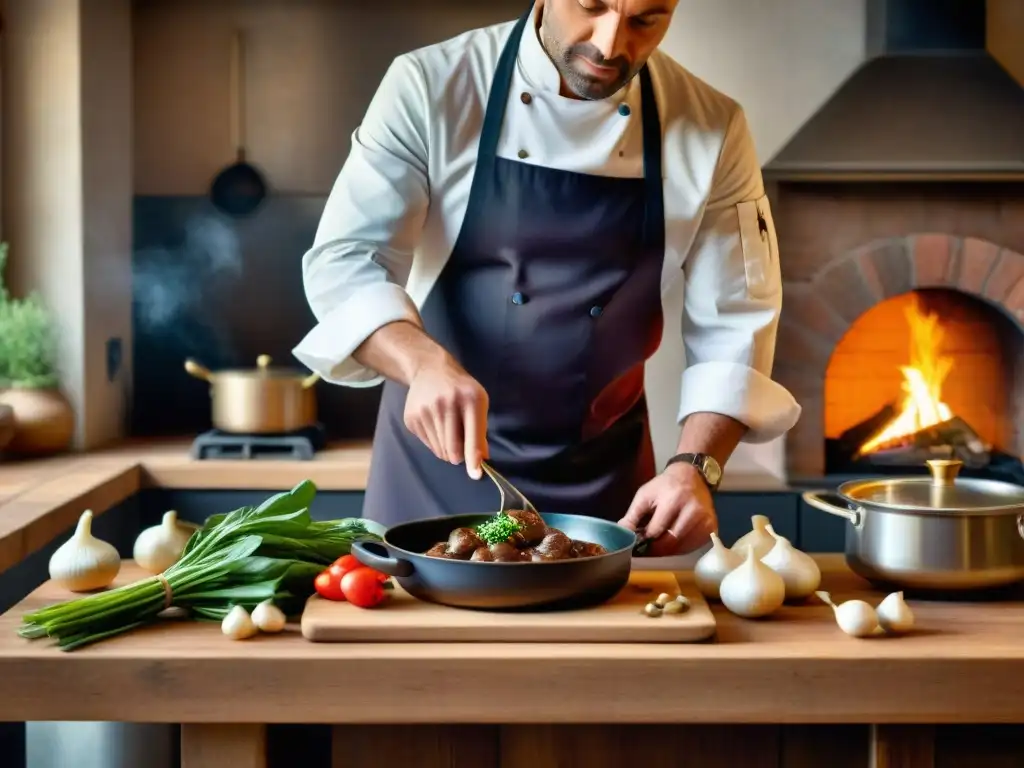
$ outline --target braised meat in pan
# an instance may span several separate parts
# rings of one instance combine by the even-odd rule
[[[564,532],[548,526],[537,512],[524,510],[500,513],[475,528],[462,527],[452,531],[447,541],[435,544],[425,554],[432,557],[483,562],[541,562],[590,557],[604,554],[608,551],[599,544],[571,539]]]

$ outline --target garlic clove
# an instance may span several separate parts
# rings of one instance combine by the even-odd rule
[[[814,594],[823,602],[833,608],[837,607],[836,606],[831,597],[830,593],[826,591],[816,591]]]
[[[851,636],[859,638],[868,637],[875,633],[879,626],[878,616],[874,608],[866,602],[861,600],[851,600],[838,605],[834,602],[828,592],[818,591],[816,595],[833,609],[834,615],[838,626],[845,633]]]
[[[879,604],[876,610],[879,624],[884,631],[891,634],[898,634],[907,632],[914,627],[915,619],[914,615],[904,599],[903,591],[890,594]]]
[[[235,605],[228,613],[225,617],[222,622],[221,628],[224,635],[234,640],[243,640],[254,636],[258,631],[256,625],[244,607],[240,605]]]
[[[752,530],[743,536],[734,543],[731,549],[742,557],[745,556],[747,548],[753,544],[755,550],[755,556],[759,559],[768,553],[775,545],[775,540],[767,530],[770,520],[766,515],[755,515],[751,517],[752,525]]]
[[[719,599],[721,582],[727,574],[743,563],[743,557],[736,552],[724,546],[717,533],[712,533],[710,537],[712,541],[712,548],[702,556],[694,566],[694,576],[696,585],[704,596],[713,599]]]
[[[736,568],[725,576],[720,585],[720,597],[725,607],[733,613],[746,618],[756,618],[769,615],[782,606],[785,598],[785,584],[781,576],[765,565],[757,558],[755,546],[749,545],[747,551],[747,558]]]
[[[48,569],[51,580],[60,586],[73,592],[88,592],[108,587],[116,578],[121,568],[121,559],[117,550],[114,546],[93,536],[91,529],[93,518],[93,511],[85,510],[80,517],[75,531],[69,539],[54,552],[49,561]]]
[[[788,539],[777,534],[770,524],[765,527],[776,543],[771,550],[761,558],[762,562],[781,576],[785,584],[786,600],[794,601],[806,599],[819,588],[821,580],[821,573],[817,562],[809,555],[795,548]]]
[[[254,624],[261,631],[267,633],[279,633],[284,629],[287,620],[285,615],[271,600],[267,600],[257,605],[253,611],[251,617]]]
[[[133,556],[137,563],[147,572],[155,574],[162,573],[180,559],[191,536],[192,532],[179,525],[176,511],[172,510],[164,514],[161,523],[143,530],[136,539],[133,549]]]

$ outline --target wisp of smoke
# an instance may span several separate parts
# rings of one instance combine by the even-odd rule
[[[133,287],[137,322],[147,331],[168,330],[175,320],[201,305],[204,289],[217,279],[239,277],[242,272],[241,249],[238,236],[226,222],[209,214],[196,214],[186,222],[184,243],[179,247],[172,249],[167,248],[147,249],[136,254]]]

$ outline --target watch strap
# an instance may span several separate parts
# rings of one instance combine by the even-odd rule
[[[717,490],[721,480],[721,471],[718,470],[716,479],[709,478],[706,467],[709,461],[717,463],[714,459],[707,454],[701,453],[694,453],[684,452],[671,457],[666,463],[666,468],[677,463],[684,463],[689,464],[695,467],[710,489],[713,491]]]

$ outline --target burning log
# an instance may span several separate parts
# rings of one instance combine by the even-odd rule
[[[890,466],[898,465],[919,466],[929,459],[956,458],[964,462],[966,467],[982,468],[990,464],[992,447],[983,440],[974,429],[961,418],[956,416],[944,421],[886,441],[867,451],[861,448],[890,423],[897,410],[895,406],[890,404],[871,417],[845,431],[838,439],[840,450],[852,459],[863,459],[875,464]]]
[[[895,404],[891,403],[885,406],[874,415],[846,430],[837,439],[840,450],[850,457],[856,457],[859,453],[862,446],[879,433],[895,418],[898,412]]]

